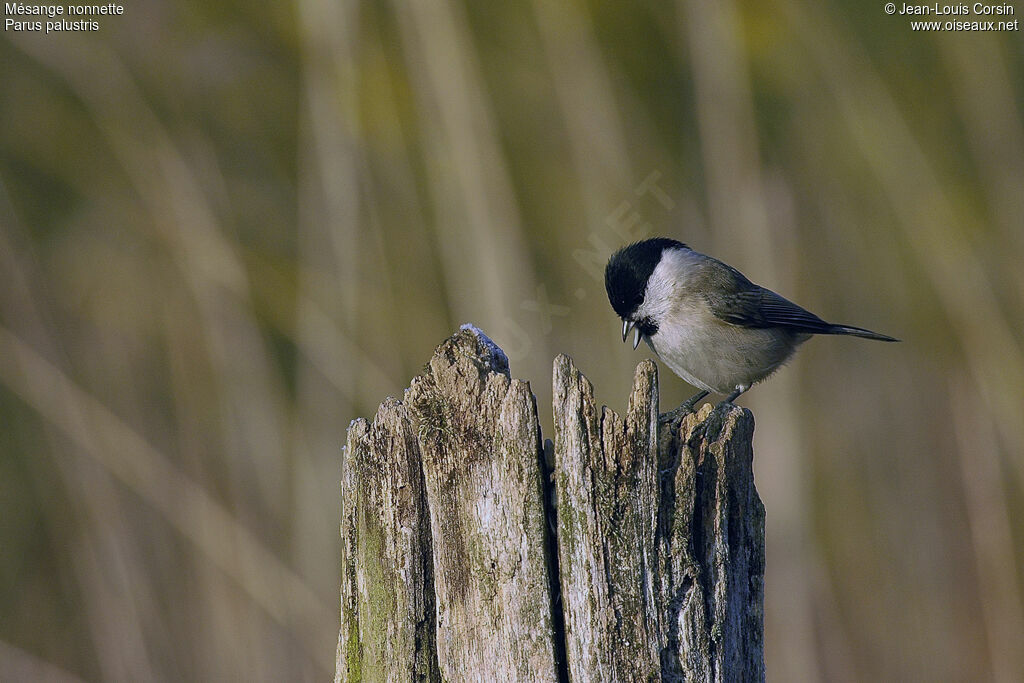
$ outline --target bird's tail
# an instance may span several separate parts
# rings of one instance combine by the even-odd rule
[[[901,340],[862,328],[852,326],[840,325],[831,325],[825,333],[839,335],[850,335],[870,339],[889,342],[897,342]]]

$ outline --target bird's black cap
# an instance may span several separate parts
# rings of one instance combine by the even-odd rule
[[[667,248],[685,248],[686,245],[674,239],[660,237],[640,241],[621,248],[611,256],[605,270],[605,281],[606,289],[611,305],[620,318],[629,319],[643,301],[648,279],[659,262],[663,251]]]

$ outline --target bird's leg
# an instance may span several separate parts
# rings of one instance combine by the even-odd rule
[[[721,418],[715,419],[711,416],[703,422],[697,425],[690,435],[688,442],[690,445],[697,444],[708,438],[709,430],[713,428],[716,434],[721,428]],[[722,401],[716,406],[715,411],[724,410],[733,406],[733,401],[751,387],[740,385]],[[676,410],[682,410],[688,406],[688,404],[694,403],[706,396],[708,392],[704,391],[693,397]],[[668,415],[673,415],[677,411],[674,411]],[[716,426],[712,427],[713,422]]]
[[[738,387],[731,393],[720,403],[718,404],[717,408],[721,408],[724,406],[728,406],[733,405],[733,401],[737,398],[749,388],[749,386],[742,386],[742,385]]]
[[[682,419],[686,415],[694,412],[695,405],[708,395],[709,391],[700,391],[681,404],[678,408],[666,413],[659,415],[658,421],[659,425],[659,448],[663,452],[676,452],[675,461],[667,468],[660,471],[661,476],[673,472],[678,465],[679,448],[675,446],[666,448],[662,440],[667,437],[670,441],[678,438],[678,432]],[[667,429],[660,429],[664,425]]]
[[[674,423],[681,420],[684,415],[694,412],[695,405],[710,393],[707,391],[700,391],[684,402],[677,408],[669,412],[659,416],[659,422],[664,423]]]

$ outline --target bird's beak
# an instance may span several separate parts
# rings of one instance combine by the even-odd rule
[[[623,319],[622,335],[622,339],[624,343],[628,336],[630,330],[634,330],[633,350],[635,350],[639,345],[641,338],[641,334],[639,329],[634,329],[636,323]]]

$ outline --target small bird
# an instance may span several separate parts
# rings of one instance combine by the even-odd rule
[[[756,383],[766,378],[792,356],[798,346],[815,334],[848,335],[890,342],[900,340],[862,328],[831,324],[772,291],[751,282],[735,268],[692,249],[677,240],[659,237],[633,243],[613,253],[605,269],[605,284],[611,306],[621,318],[623,342],[634,329],[634,350],[642,338],[671,370],[700,391],[662,419],[674,420],[693,410],[694,406],[711,392],[727,395],[724,403],[729,404]]]

